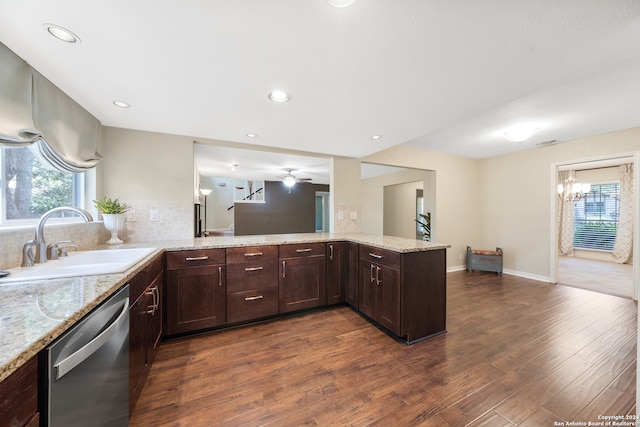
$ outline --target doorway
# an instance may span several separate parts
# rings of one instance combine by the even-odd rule
[[[629,154],[583,160],[552,165],[553,183],[552,221],[551,276],[552,282],[637,300],[637,273],[638,257],[637,253],[638,229],[638,215],[633,213],[633,245],[632,255],[626,263],[621,264],[614,262],[611,251],[615,234],[610,237],[611,229],[617,227],[617,206],[610,206],[619,202],[619,193],[599,194],[604,188],[615,185],[620,179],[620,164],[634,164],[633,186],[638,189],[639,175],[636,168],[638,154]],[[560,223],[562,202],[558,196],[559,172],[572,170],[577,182],[592,183],[592,190],[580,199],[571,201],[571,214],[574,224],[570,230],[573,238],[567,251],[567,241],[560,242],[562,232]],[[638,206],[637,191],[633,200],[633,205]],[[601,215],[606,213],[606,217],[593,217],[600,211]],[[589,235],[585,236],[585,229],[589,229]],[[608,239],[611,243],[606,248]]]

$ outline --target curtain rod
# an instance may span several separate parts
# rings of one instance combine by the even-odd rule
[[[634,163],[634,156],[624,156],[626,157],[621,157],[598,160],[569,164],[562,165],[558,167],[558,171],[577,170],[598,169],[610,167],[617,166],[628,163]]]

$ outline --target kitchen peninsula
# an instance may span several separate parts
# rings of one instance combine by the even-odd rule
[[[445,332],[446,286],[445,252],[449,245],[409,239],[363,234],[308,233],[304,234],[262,235],[237,237],[221,236],[145,244],[158,248],[123,274],[0,284],[0,310],[3,314],[0,326],[0,382],[4,380],[126,283],[132,283],[153,265],[161,264],[166,270],[166,281],[161,292],[165,311],[164,331],[177,336],[283,315],[290,312],[342,303],[346,303],[393,337],[408,344]],[[198,309],[197,295],[181,293],[195,289],[195,283],[212,283],[219,299],[213,320],[193,323],[184,314]],[[269,271],[271,282],[255,281],[255,286],[246,284],[253,282],[232,275]],[[241,307],[245,304],[263,304],[255,311]],[[181,301],[191,305],[179,307]],[[249,294],[256,288],[258,294]]]

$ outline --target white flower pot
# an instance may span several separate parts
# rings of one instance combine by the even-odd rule
[[[111,233],[111,238],[104,243],[111,244],[120,244],[124,242],[120,239],[119,239],[117,235],[124,227],[126,218],[126,214],[102,214],[105,229]]]

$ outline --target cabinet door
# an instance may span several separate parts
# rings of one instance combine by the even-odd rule
[[[366,260],[360,260],[359,269],[359,309],[365,315],[375,320],[376,312],[376,294],[375,271],[376,265]]]
[[[39,418],[37,411],[38,387],[38,359],[35,355],[0,383],[0,426],[12,426],[37,425]]]
[[[163,304],[163,276],[161,273],[148,288],[146,293],[148,298],[151,297],[151,303],[147,312],[148,316],[148,324],[147,353],[148,363],[151,364],[155,358],[155,355],[163,334],[162,322]]]
[[[346,243],[346,253],[345,260],[346,264],[345,268],[347,272],[345,282],[345,301],[353,307],[358,308],[359,304],[358,292],[359,286],[359,258],[358,254],[359,248],[359,244],[350,243]]]
[[[321,306],[326,304],[326,283],[325,256],[311,256],[309,257],[293,258],[281,259],[279,269],[280,278],[279,281],[279,312],[284,313],[309,308]]]
[[[143,385],[143,379],[146,374],[148,367],[147,346],[148,348],[148,312],[149,308],[153,303],[152,298],[146,291],[130,306],[129,341],[129,414],[132,413]]]
[[[346,243],[343,242],[327,243],[327,275],[326,279],[327,287],[327,305],[332,305],[341,303],[345,301],[345,284],[347,276],[346,255]]]
[[[376,265],[376,277],[375,279],[377,291],[376,312],[376,321],[391,332],[399,336],[401,335],[400,324],[400,272],[396,269],[384,266]]]
[[[224,266],[220,265],[207,266],[187,268],[167,271],[167,277],[166,298],[167,334],[171,335],[181,333],[189,332],[221,325],[226,322],[226,296],[224,270]]]

